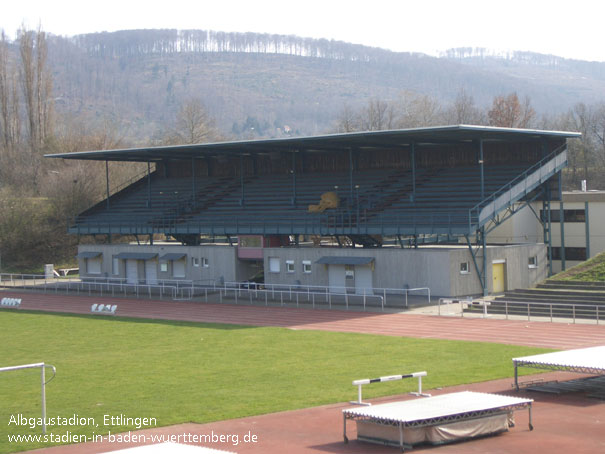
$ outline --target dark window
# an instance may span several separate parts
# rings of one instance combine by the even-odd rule
[[[582,261],[587,260],[586,253],[586,248],[578,247],[565,247],[565,260]],[[561,247],[552,247],[552,256],[553,260],[561,260]]]
[[[564,212],[564,216],[565,222],[577,222],[581,223],[585,222],[585,209],[565,209]],[[556,208],[551,208],[551,222],[560,222],[560,210]],[[547,214],[544,210],[540,210],[540,216],[542,221],[545,222],[547,219]]]

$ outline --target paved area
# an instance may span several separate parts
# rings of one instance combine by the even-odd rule
[[[472,319],[413,314],[389,314],[214,304],[117,299],[111,302],[118,305],[118,315],[133,317],[285,327],[293,329],[314,329],[381,334],[385,335],[485,341],[566,349],[605,344],[605,326],[534,322],[515,320]],[[516,425],[509,433],[451,445],[415,448],[414,453],[472,453],[534,454],[542,452],[605,453],[605,402],[576,394],[554,395],[523,392],[517,393],[511,389],[512,378],[501,380],[429,391],[435,394],[465,390],[492,392],[535,398],[533,418],[535,430],[530,432],[527,426],[527,412],[516,412]],[[171,441],[187,441],[187,436],[231,436],[230,441],[222,442],[203,441],[195,444],[238,453],[394,453],[397,449],[355,441],[355,424],[349,421],[348,432],[351,442],[345,446],[342,440],[342,409],[349,407],[347,402],[332,405],[205,424],[185,424],[137,432],[148,439],[142,444],[151,443],[150,433],[173,437]],[[88,314],[92,303],[109,303],[107,298],[11,292],[2,292],[2,296],[22,298],[21,309]],[[100,453],[131,447],[140,444],[105,442],[53,447],[35,451],[45,453]],[[563,380],[575,378],[576,374],[554,372],[540,378]],[[413,398],[405,395],[374,400],[380,402]],[[233,435],[237,435],[239,444],[233,445]],[[248,442],[243,441],[248,433]]]

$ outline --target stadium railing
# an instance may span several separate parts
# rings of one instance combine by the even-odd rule
[[[153,283],[134,283],[122,278],[73,278],[69,279],[47,278],[43,275],[23,274],[0,274],[0,288],[35,290],[51,293],[81,294],[118,297],[126,297],[131,296],[178,300],[189,300],[197,298],[209,303],[212,295],[218,296],[218,301],[222,303],[229,299],[238,304],[245,301],[262,303],[277,302],[281,305],[296,303],[297,306],[308,303],[314,308],[323,304],[330,308],[343,306],[347,309],[351,306],[380,309],[399,309],[404,310],[409,307],[409,299],[413,294],[425,299],[428,305],[431,301],[431,293],[429,287],[413,288],[378,288],[356,289],[343,287],[288,284],[259,284],[248,281],[225,281],[159,280]]]
[[[509,319],[518,319],[540,321],[570,320],[573,324],[593,322],[599,325],[605,318],[605,305],[592,304],[558,303],[507,301],[476,301],[464,299],[448,298],[440,298],[438,305],[438,315],[468,317],[489,317]],[[468,309],[477,308],[476,313]]]

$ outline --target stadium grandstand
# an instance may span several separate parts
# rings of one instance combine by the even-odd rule
[[[73,234],[104,236],[107,244],[80,244],[79,249],[80,274],[84,277],[122,278],[130,282],[156,282],[166,279],[185,279],[193,281],[247,281],[264,275],[264,283],[324,286],[371,293],[373,288],[404,288],[429,287],[435,295],[451,296],[487,294],[532,285],[548,276],[552,255],[549,245],[551,201],[561,199],[561,171],[567,164],[567,138],[579,137],[579,133],[460,125],[452,126],[326,135],[320,136],[82,152],[46,155],[51,158],[148,163],[146,175],[121,190],[111,192],[111,175],[106,164],[107,194],[105,200],[79,214],[68,230]],[[488,244],[487,234],[526,205],[542,202],[544,243]],[[124,235],[136,236],[136,243],[120,243],[115,240]]]

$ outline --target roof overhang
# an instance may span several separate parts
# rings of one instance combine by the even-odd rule
[[[131,252],[123,252],[114,257],[119,259],[146,260],[150,260],[155,258],[159,254],[155,253],[151,253]]]
[[[369,265],[374,261],[374,257],[358,257],[336,256],[323,256],[316,262],[317,264],[336,265]]]
[[[77,258],[88,259],[96,258],[102,255],[102,253],[97,251],[84,251],[77,254]]]
[[[160,260],[165,261],[177,261],[182,259],[187,255],[184,253],[167,253],[160,257]]]
[[[578,138],[582,135],[576,132],[536,130],[467,125],[456,125],[420,128],[335,134],[279,139],[268,139],[209,143],[189,145],[166,146],[80,152],[44,155],[50,158],[108,161],[153,162],[174,159],[178,160],[222,156],[244,156],[248,155],[303,151],[308,152],[344,152],[352,149],[362,151],[374,151],[380,149],[404,148],[414,144],[419,147],[435,145],[467,143],[480,140],[487,142],[510,142]]]

